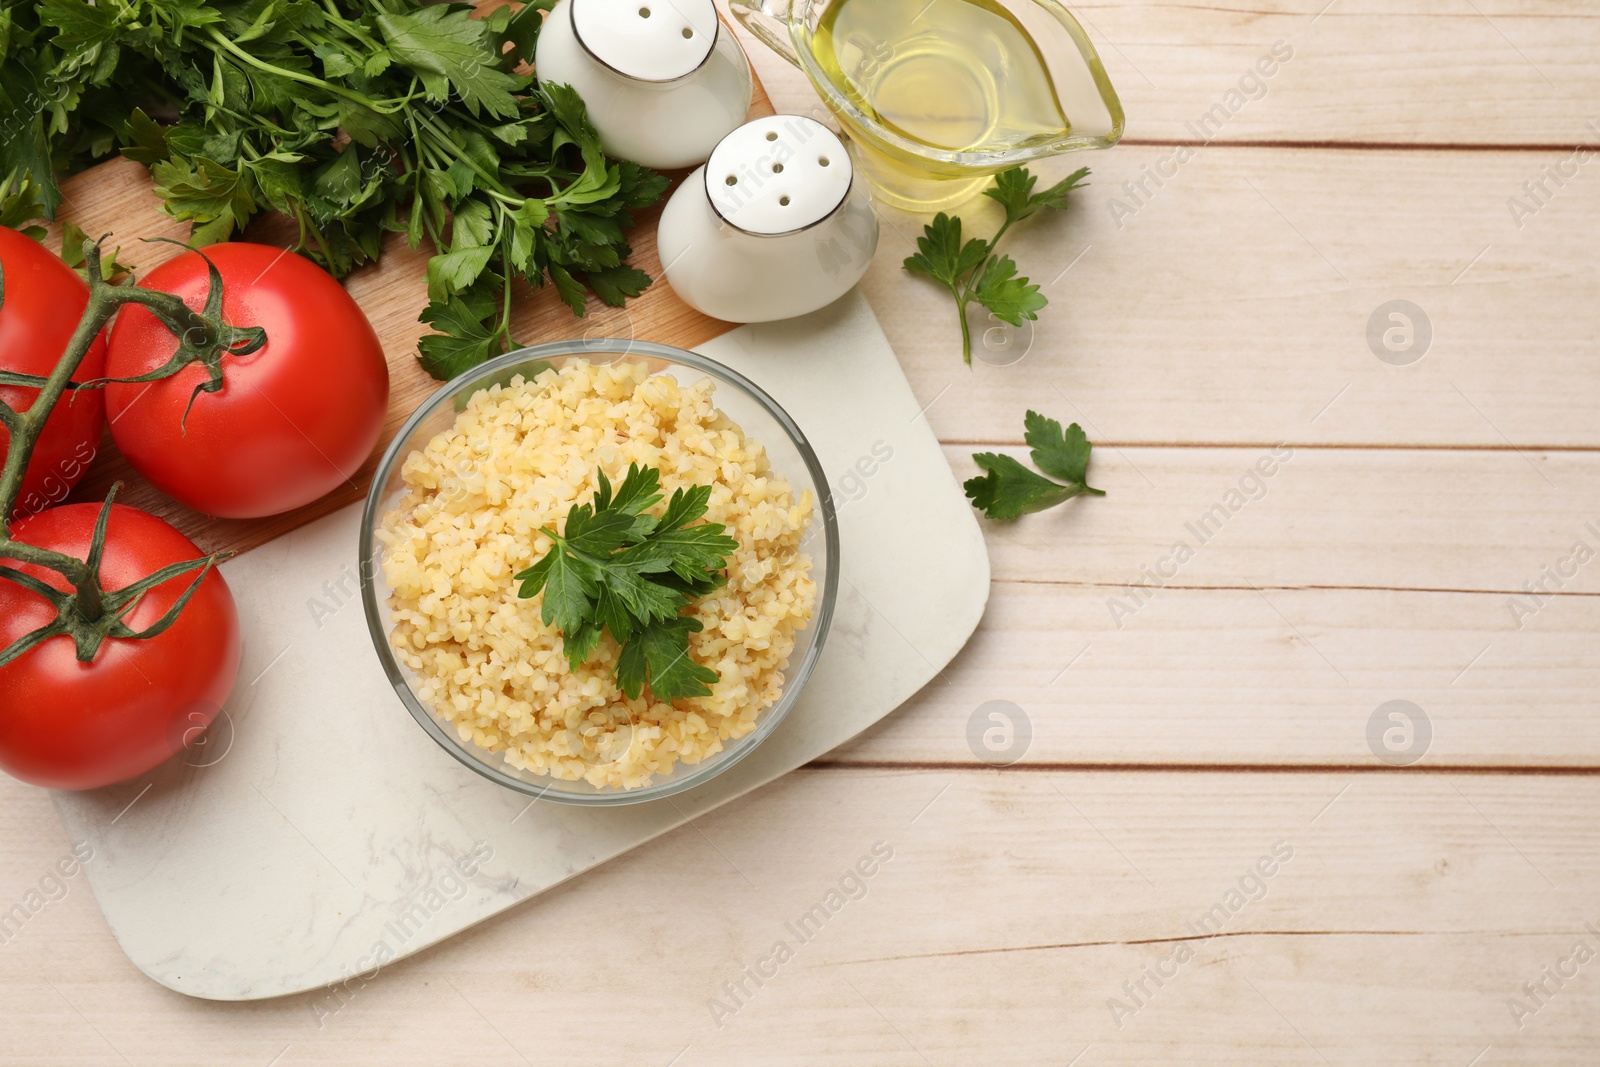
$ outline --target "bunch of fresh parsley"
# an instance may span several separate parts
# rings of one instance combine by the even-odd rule
[[[574,669],[592,654],[605,631],[621,645],[616,671],[618,686],[629,699],[637,699],[646,684],[657,701],[708,695],[719,674],[695,662],[689,654],[688,636],[703,629],[698,619],[680,614],[684,608],[725,584],[727,559],[739,546],[720,523],[691,524],[705,515],[711,492],[710,485],[676,490],[659,518],[645,512],[662,500],[659,470],[633,465],[615,492],[603,471],[598,472],[598,489],[591,503],[571,507],[562,534],[543,529],[555,546],[531,568],[515,576],[523,599],[543,593],[541,619],[562,633],[567,660]]]
[[[583,315],[588,292],[615,306],[643,291],[651,279],[627,264],[630,212],[658,201],[668,182],[642,166],[607,159],[578,95],[566,85],[537,84],[529,69],[543,15],[555,0],[535,0],[476,20],[469,5],[399,0],[0,0],[0,211],[13,219],[33,213],[52,219],[61,199],[57,181],[117,151],[149,165],[167,214],[192,223],[194,245],[228,239],[262,211],[282,212],[298,224],[297,248],[339,276],[378,256],[385,231],[404,232],[413,249],[429,242],[427,322],[439,330],[420,342],[422,363],[437,378],[450,378],[515,344],[509,326],[511,282],[550,283],[575,314]]]
[[[983,193],[1003,206],[1006,219],[991,240],[974,237],[963,240],[962,221],[940,211],[917,241],[919,251],[904,261],[905,270],[926,275],[945,286],[955,299],[962,335],[964,362],[972,365],[972,342],[968,308],[975,301],[1006,323],[1021,327],[1023,320],[1033,320],[1048,302],[1037,286],[1018,274],[1017,264],[1008,256],[994,253],[999,241],[1012,226],[1045,209],[1062,210],[1068,206],[1068,193],[1086,178],[1090,170],[1085,166],[1042,192],[1033,192],[1037,179],[1021,166],[997,174],[994,186]]]
[[[1031,458],[1039,469],[1067,484],[1062,484],[1035,473],[1010,456],[994,453],[976,453],[972,459],[987,473],[964,482],[964,489],[972,504],[991,519],[1006,520],[1048,509],[1081,494],[1104,496],[1104,491],[1087,485],[1087,467],[1092,447],[1080,426],[1074,422],[1064,432],[1059,422],[1031,410],[1025,416],[1025,441],[1032,449]]]

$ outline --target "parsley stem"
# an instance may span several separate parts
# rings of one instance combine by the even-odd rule
[[[528,198],[487,188],[482,190],[501,204],[514,210],[521,207],[526,202]]]
[[[969,273],[963,284],[963,294],[958,294],[958,298],[969,300],[973,298],[977,280],[982,274],[989,260],[995,253],[1000,241],[1012,224],[1012,220],[1008,217],[999,228],[993,238],[989,240],[983,257],[978,266]],[[970,364],[970,358],[966,361]]]
[[[972,363],[972,337],[967,313],[971,302],[974,298],[977,280],[983,275],[1001,240],[1012,224],[1012,220],[1009,216],[999,228],[993,238],[988,241],[982,260],[968,273],[967,277],[951,289],[957,301],[962,337],[964,363],[970,367]]]
[[[307,219],[302,201],[294,200],[293,205],[295,215],[301,230],[302,246],[304,242],[304,237],[308,229],[324,257],[330,262],[334,261],[333,256],[323,236],[313,221]]]
[[[422,168],[426,167],[436,170],[444,170],[448,164],[440,166],[440,154],[422,134],[412,125],[413,140],[417,147],[419,167],[417,173],[419,192],[422,178]]]
[[[503,205],[515,210],[520,208],[531,198],[518,195],[508,189],[493,175],[487,172],[458,146],[451,138],[428,119],[423,118],[423,127],[436,149],[442,149],[434,156],[445,155],[463,163],[480,178],[478,190]],[[436,169],[445,170],[449,167],[440,167],[436,165]]]
[[[422,128],[430,133],[436,145],[444,150],[450,156],[463,163],[481,179],[480,189],[504,203],[518,208],[525,202],[525,198],[518,197],[505,190],[496,177],[484,170],[481,165],[457,145],[447,132],[441,129],[430,117],[424,116],[421,121]]]
[[[435,254],[441,253],[447,246],[443,240],[437,227],[424,209],[424,227],[435,249]],[[420,206],[414,210],[422,210]]]
[[[990,240],[988,250],[991,255],[998,245],[1001,239],[1006,233],[1013,223],[1012,218],[1007,218],[998,229],[994,237]]]
[[[513,275],[506,244],[502,239],[500,250],[501,255],[503,284],[502,289],[502,314],[499,332],[507,346],[508,350],[513,347],[510,334],[511,298],[511,280]]]
[[[364,32],[360,26],[344,18],[342,13],[332,0],[324,0],[324,5],[330,21],[336,25],[347,34],[376,52],[382,50],[382,45]]]
[[[963,358],[966,365],[970,367],[972,362],[972,339],[968,316],[968,312],[971,296],[951,288],[956,298],[962,336]]]
[[[207,34],[223,49],[261,71],[314,87],[344,98],[381,114],[393,114],[403,109],[405,103],[396,103],[392,106],[386,107],[364,95],[300,72],[278,67],[263,61],[235,45],[213,27],[207,26]]]

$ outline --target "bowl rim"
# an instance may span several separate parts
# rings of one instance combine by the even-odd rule
[[[628,806],[663,799],[699,786],[737,764],[771,735],[799,699],[821,656],[829,635],[840,582],[840,541],[836,511],[825,471],[803,430],[767,392],[746,376],[704,355],[670,345],[624,338],[579,338],[531,345],[497,356],[443,384],[421,403],[386,446],[367,492],[359,530],[358,572],[368,633],[389,683],[414,720],[441,746],[462,764],[491,781],[534,799],[586,807]],[[763,713],[755,729],[738,743],[667,782],[638,789],[587,793],[568,792],[553,784],[538,784],[514,777],[475,758],[461,741],[417,698],[395,658],[379,614],[375,576],[378,563],[374,547],[383,487],[416,428],[444,404],[511,366],[550,357],[579,357],[587,355],[613,355],[606,365],[628,356],[664,359],[692,368],[748,394],[783,428],[798,451],[813,483],[823,528],[827,566],[819,599],[810,624],[817,634],[800,665],[792,669],[777,704]]]

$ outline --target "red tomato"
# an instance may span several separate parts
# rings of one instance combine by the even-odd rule
[[[389,382],[387,363],[376,334],[356,303],[331,276],[304,258],[275,247],[230,242],[203,250],[220,271],[224,289],[223,316],[232,326],[262,326],[269,336],[265,347],[251,355],[223,357],[224,386],[218,393],[198,395],[184,423],[192,392],[207,378],[205,368],[192,365],[173,377],[153,383],[108,385],[105,397],[115,443],[137,471],[170,497],[202,513],[225,518],[256,518],[285,512],[311,503],[353,477],[372,452],[387,414]],[[106,362],[107,377],[132,378],[163,365],[176,349],[177,339],[144,308],[127,307],[112,328]],[[142,286],[177,294],[195,309],[202,309],[208,288],[208,269],[199,254],[186,253],[146,274]]]
[[[0,308],[0,369],[48,377],[62,357],[88,303],[88,286],[58,258],[30,238],[0,226],[0,265],[4,272],[4,298]],[[66,392],[45,424],[24,477],[14,513],[19,516],[41,511],[65,498],[93,460],[103,434],[105,402],[100,391]],[[73,377],[77,382],[101,377],[105,364],[105,341],[98,337]],[[0,399],[19,411],[29,408],[39,394],[37,389],[0,387]],[[0,461],[9,449],[9,434],[0,426]]]
[[[91,663],[78,663],[72,639],[56,635],[0,669],[0,770],[32,784],[59,789],[90,789],[122,781],[150,770],[174,754],[217,714],[236,680],[241,655],[238,617],[232,595],[223,577],[213,569],[168,631],[148,640],[106,639]],[[203,555],[187,538],[160,519],[128,506],[113,506],[101,574],[103,588],[116,591],[168,565]],[[86,559],[100,504],[75,504],[54,508],[17,522],[12,532],[15,540]],[[54,619],[54,610],[40,595],[0,578],[0,649]],[[196,575],[190,572],[153,588],[124,620],[137,632],[156,622],[186,590]],[[29,565],[13,565],[61,590],[69,588],[59,574]]]

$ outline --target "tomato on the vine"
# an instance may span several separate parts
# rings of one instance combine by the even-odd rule
[[[115,442],[137,471],[171,498],[207,515],[229,518],[257,518],[289,511],[317,500],[357,474],[379,439],[388,405],[389,375],[381,344],[356,302],[331,276],[305,258],[275,247],[230,242],[203,249],[223,279],[223,318],[232,326],[265,328],[266,346],[248,356],[225,355],[222,360],[223,385],[219,392],[194,394],[208,373],[197,364],[157,382],[108,385],[105,396]],[[142,307],[124,308],[111,330],[105,376],[125,380],[165,366],[179,344],[168,328]],[[140,285],[178,295],[195,310],[203,307],[209,288],[209,272],[202,256],[189,251],[147,273]]]
[[[48,378],[65,351],[89,300],[87,285],[65,263],[29,237],[0,226],[0,266],[3,270],[3,302],[0,306],[0,369]],[[105,424],[105,400],[99,389],[68,392],[47,419],[27,468],[13,513],[19,516],[38,512],[64,499],[86,470],[100,444]],[[102,376],[105,363],[105,343],[102,337],[94,342],[72,380],[82,382]],[[38,395],[38,389],[0,385],[0,399],[18,411],[26,410]],[[0,461],[6,454],[10,444],[7,431],[0,425]]]
[[[73,639],[64,635],[49,638],[0,669],[0,770],[32,784],[61,789],[88,789],[119,782],[152,769],[177,752],[216,716],[236,680],[241,654],[238,616],[232,595],[221,574],[212,569],[169,629],[149,639],[106,638],[90,663],[78,662]],[[120,590],[172,564],[201,558],[200,550],[165,521],[129,506],[112,506],[99,582],[109,592]],[[73,504],[50,509],[15,523],[12,536],[19,542],[87,559],[100,504]],[[57,611],[42,595],[11,581],[0,580],[0,649],[53,621]],[[122,620],[136,633],[150,628],[174,605],[198,576],[199,570],[172,578],[148,591]],[[63,593],[71,590],[63,577],[50,569],[6,562]]]

